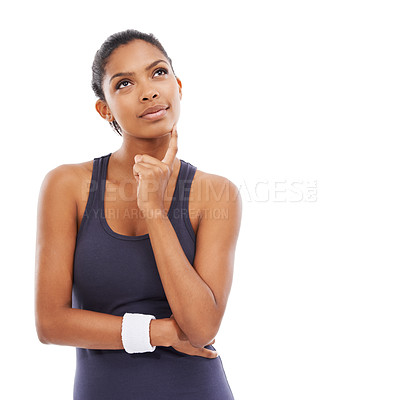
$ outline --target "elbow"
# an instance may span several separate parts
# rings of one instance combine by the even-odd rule
[[[50,342],[44,337],[46,336],[40,335],[38,333],[38,338],[41,343],[44,344],[50,344]]]
[[[211,343],[214,338],[215,337],[207,336],[207,338],[204,336],[201,337],[196,337],[192,339],[190,339],[190,342],[192,346],[198,348],[202,348]]]
[[[36,330],[37,336],[39,340],[42,344],[52,344],[53,342],[52,335],[53,335],[51,327],[52,325],[54,328],[54,324],[52,324],[50,320],[50,322],[37,317],[36,322]]]
[[[37,336],[39,340],[42,344],[50,344],[50,340],[48,339],[45,331],[42,326],[38,325],[36,325],[36,328]]]
[[[195,327],[187,336],[190,342],[194,347],[201,348],[211,343],[218,333],[222,318],[216,315],[214,319],[209,318],[201,323],[197,323]]]
[[[36,332],[38,339],[42,344],[48,344],[48,340],[46,338],[44,326],[42,319],[40,318],[39,317],[38,313],[36,312],[35,318],[35,322]]]
[[[39,340],[43,344],[61,344],[60,339],[64,336],[65,330],[65,324],[68,319],[67,311],[71,307],[62,307],[54,308],[56,307],[48,308],[41,307],[36,306],[35,313],[35,323],[37,336]]]
[[[198,332],[189,336],[189,340],[193,347],[202,348],[209,344],[216,337],[217,333],[218,330],[213,329],[211,329],[200,332]]]

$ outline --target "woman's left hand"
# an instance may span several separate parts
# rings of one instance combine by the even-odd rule
[[[171,175],[173,171],[173,166],[178,149],[177,144],[177,134],[176,123],[172,128],[169,146],[162,162],[156,158],[146,154],[135,156],[135,163],[133,167],[133,173],[135,178],[138,183],[137,194],[137,203],[139,208],[146,218],[152,217],[161,212],[164,212],[164,195]]]

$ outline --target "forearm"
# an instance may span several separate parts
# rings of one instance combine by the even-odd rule
[[[152,247],[160,276],[166,296],[175,319],[190,341],[195,345],[208,340],[209,333],[213,331],[213,316],[216,315],[216,304],[213,292],[196,271],[190,263],[184,252],[174,229],[165,213],[146,219],[148,229]]]
[[[53,344],[71,346],[89,349],[110,349],[115,350],[120,349],[124,349],[122,342],[121,332],[122,324],[122,316],[118,316],[86,310],[71,308],[65,308],[64,310],[57,313],[57,317],[53,317],[42,329],[38,329],[40,341],[46,344]],[[172,332],[168,319],[153,319],[150,323],[150,343],[154,346],[171,346],[169,344]]]

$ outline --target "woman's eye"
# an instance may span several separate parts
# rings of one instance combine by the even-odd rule
[[[118,84],[116,88],[118,89],[122,87],[120,86],[124,87],[128,87],[127,86],[126,84],[130,84],[130,82],[125,80],[123,81],[122,81],[119,83]]]
[[[124,88],[129,86],[132,83],[128,82],[130,81],[124,80],[120,82],[116,85],[116,88],[117,90],[124,87]],[[168,70],[167,70],[163,68],[160,68],[156,70],[155,73],[156,74],[159,72],[164,72],[163,76],[164,75],[168,74]]]
[[[156,70],[155,73],[162,71],[166,74],[168,74],[168,71],[167,70],[163,68],[160,68]]]

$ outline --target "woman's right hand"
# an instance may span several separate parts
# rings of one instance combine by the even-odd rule
[[[178,351],[186,354],[199,356],[207,358],[214,358],[218,357],[218,353],[216,351],[204,348],[194,347],[190,342],[186,335],[180,328],[172,314],[170,318],[173,329],[172,341],[171,347]],[[205,346],[208,346],[214,343],[216,339],[214,339]]]

